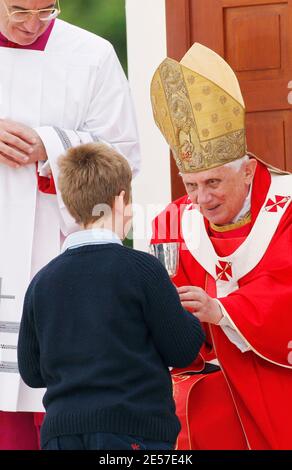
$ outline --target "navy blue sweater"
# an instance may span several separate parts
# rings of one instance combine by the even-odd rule
[[[37,274],[30,284],[25,298],[18,345],[19,370],[24,381],[31,387],[47,387],[43,402],[47,412],[41,434],[42,447],[55,436],[96,432],[106,432],[136,435],[153,440],[175,442],[180,426],[176,415],[168,366],[181,367],[189,365],[196,357],[204,339],[204,334],[198,320],[182,308],[176,291],[164,267],[153,256],[115,244],[85,246],[67,251],[53,260]]]

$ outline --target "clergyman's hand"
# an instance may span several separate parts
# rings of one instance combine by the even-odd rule
[[[192,286],[185,286],[177,288],[177,289],[182,305],[185,308],[195,315],[199,320],[203,322],[207,322],[213,324],[218,324],[223,316],[219,305],[217,301],[211,297],[202,289],[198,287]]]
[[[47,158],[46,152],[43,144],[40,138],[34,129],[20,123],[6,119],[0,119],[0,162],[14,168],[33,163],[40,160],[46,160]]]

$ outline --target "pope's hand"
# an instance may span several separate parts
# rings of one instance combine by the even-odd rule
[[[42,142],[42,141],[35,130],[18,122],[6,119],[0,119],[0,162],[14,168],[33,163],[38,161],[47,159],[46,151]]]
[[[212,298],[202,289],[198,287],[192,286],[185,286],[177,288],[177,289],[182,305],[185,308],[195,315],[199,320],[203,322],[207,322],[213,324],[217,324],[223,317],[220,306],[216,300]]]

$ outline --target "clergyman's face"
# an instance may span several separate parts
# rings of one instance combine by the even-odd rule
[[[44,22],[39,20],[38,15],[34,14],[30,18],[23,22],[19,23],[12,20],[7,13],[7,9],[5,8],[5,4],[7,5],[9,12],[19,9],[19,10],[42,9],[55,7],[54,6],[56,2],[53,0],[0,0],[0,31],[7,39],[17,44],[24,46],[32,44],[42,35],[49,26],[50,22]]]
[[[186,190],[190,198],[191,202],[200,206],[200,210],[204,217],[212,223],[219,225],[229,224],[235,218],[242,208],[255,172],[256,166],[255,160],[250,160],[248,163],[244,163],[238,172],[235,169],[223,166],[198,173],[183,174],[182,177]]]

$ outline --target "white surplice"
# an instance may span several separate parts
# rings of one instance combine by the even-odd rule
[[[47,151],[49,163],[56,183],[58,176],[57,159],[71,146],[99,140],[109,143],[127,158],[135,175],[139,168],[139,148],[134,114],[127,81],[112,46],[104,39],[57,19],[44,52],[0,47],[0,119],[8,118],[35,128],[42,139]],[[32,390],[22,382],[17,370],[17,337],[24,295],[30,280],[37,271],[59,253],[64,236],[78,229],[66,210],[59,193],[52,195],[40,193],[37,187],[36,169],[35,165],[12,169],[0,163],[0,377],[0,410],[13,411],[43,411],[41,400],[44,390]],[[48,292],[48,303],[50,303],[50,292]],[[46,165],[42,171],[46,175]]]

